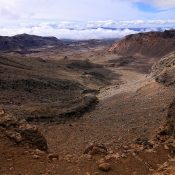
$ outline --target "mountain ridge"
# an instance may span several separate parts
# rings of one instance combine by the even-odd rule
[[[25,50],[38,48],[45,47],[49,47],[58,46],[60,47],[64,45],[62,41],[59,40],[55,37],[43,37],[34,35],[24,34],[19,34],[21,35],[16,35],[11,37],[7,36],[0,36],[0,51],[8,51]]]
[[[130,55],[140,55],[144,57],[160,57],[164,56],[169,53],[175,50],[175,30],[166,30],[163,32],[153,32],[141,33],[129,35],[124,38],[118,42],[112,45],[113,46],[108,49],[109,52],[121,55],[129,56]]]

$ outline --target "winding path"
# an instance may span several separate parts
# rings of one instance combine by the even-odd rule
[[[137,91],[137,90],[145,85],[145,84],[149,82],[146,80],[146,76],[145,74],[141,74],[133,71],[123,70],[118,70],[118,72],[116,72],[123,76],[121,78],[122,83],[119,85],[118,81],[114,81],[112,85],[105,87],[101,89],[99,94],[98,96],[99,100],[103,100],[107,98],[109,98],[115,95],[127,92],[133,92]]]

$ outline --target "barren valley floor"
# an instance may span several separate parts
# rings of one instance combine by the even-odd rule
[[[174,167],[174,156],[164,144],[159,144],[154,140],[157,134],[164,123],[166,118],[169,105],[175,97],[175,91],[174,87],[165,86],[155,81],[150,75],[152,61],[141,59],[141,61],[125,62],[121,62],[121,56],[110,53],[106,53],[105,48],[100,46],[93,48],[64,50],[60,52],[55,50],[30,53],[21,56],[19,53],[2,54],[0,58],[1,74],[1,92],[0,96],[2,105],[10,115],[16,115],[20,118],[26,119],[29,124],[36,125],[47,141],[48,147],[48,153],[27,147],[11,141],[0,131],[0,174],[5,175],[100,175],[106,174],[113,175],[145,175],[164,172],[166,167]],[[94,102],[94,96],[97,96],[99,102]],[[100,164],[104,168],[99,168]]]

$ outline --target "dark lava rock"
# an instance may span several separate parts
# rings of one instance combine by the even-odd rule
[[[153,145],[150,143],[148,138],[144,137],[139,137],[141,138],[136,139],[135,143],[139,145],[143,145],[144,147],[144,149],[148,149],[153,148]]]

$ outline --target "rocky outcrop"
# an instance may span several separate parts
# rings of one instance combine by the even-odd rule
[[[160,132],[158,133],[156,137],[159,142],[164,142],[166,143],[168,147],[172,147],[173,153],[175,153],[175,142],[174,138],[175,134],[175,98],[171,104],[170,104],[168,108],[168,112],[166,117],[165,124],[160,127]]]
[[[16,144],[27,145],[33,148],[37,148],[44,151],[47,151],[47,142],[43,135],[40,132],[36,126],[32,125],[31,125],[24,120],[19,120],[15,117],[11,115],[5,113],[0,115],[0,131],[2,131],[2,133],[12,141],[16,143]]]
[[[32,35],[24,34],[20,34],[22,35],[17,35],[12,37],[4,36],[0,36],[0,51],[15,51],[31,49],[44,47],[55,46],[63,46],[63,42],[54,37],[43,37]]]
[[[152,68],[151,76],[156,80],[156,82],[160,83],[166,86],[171,86],[169,87],[174,88],[175,84],[175,52],[170,53],[172,54],[167,55],[161,59],[158,63],[155,64]],[[166,126],[161,133],[161,135],[165,135],[170,136],[175,134],[175,98],[174,100],[170,105],[168,109],[168,113],[166,119]]]
[[[167,30],[163,32],[151,32],[135,34],[126,36],[125,38],[118,42],[113,45],[108,51],[114,53],[121,55],[127,56],[134,55],[139,55],[145,57],[160,57],[164,56],[169,53],[175,50],[175,30]]]
[[[170,105],[168,110],[167,121],[167,130],[169,135],[175,135],[175,98],[174,100]]]
[[[174,85],[175,83],[175,52],[172,53],[164,57],[157,63],[152,67],[152,71],[151,76],[158,82],[164,84],[168,86],[169,85]]]

